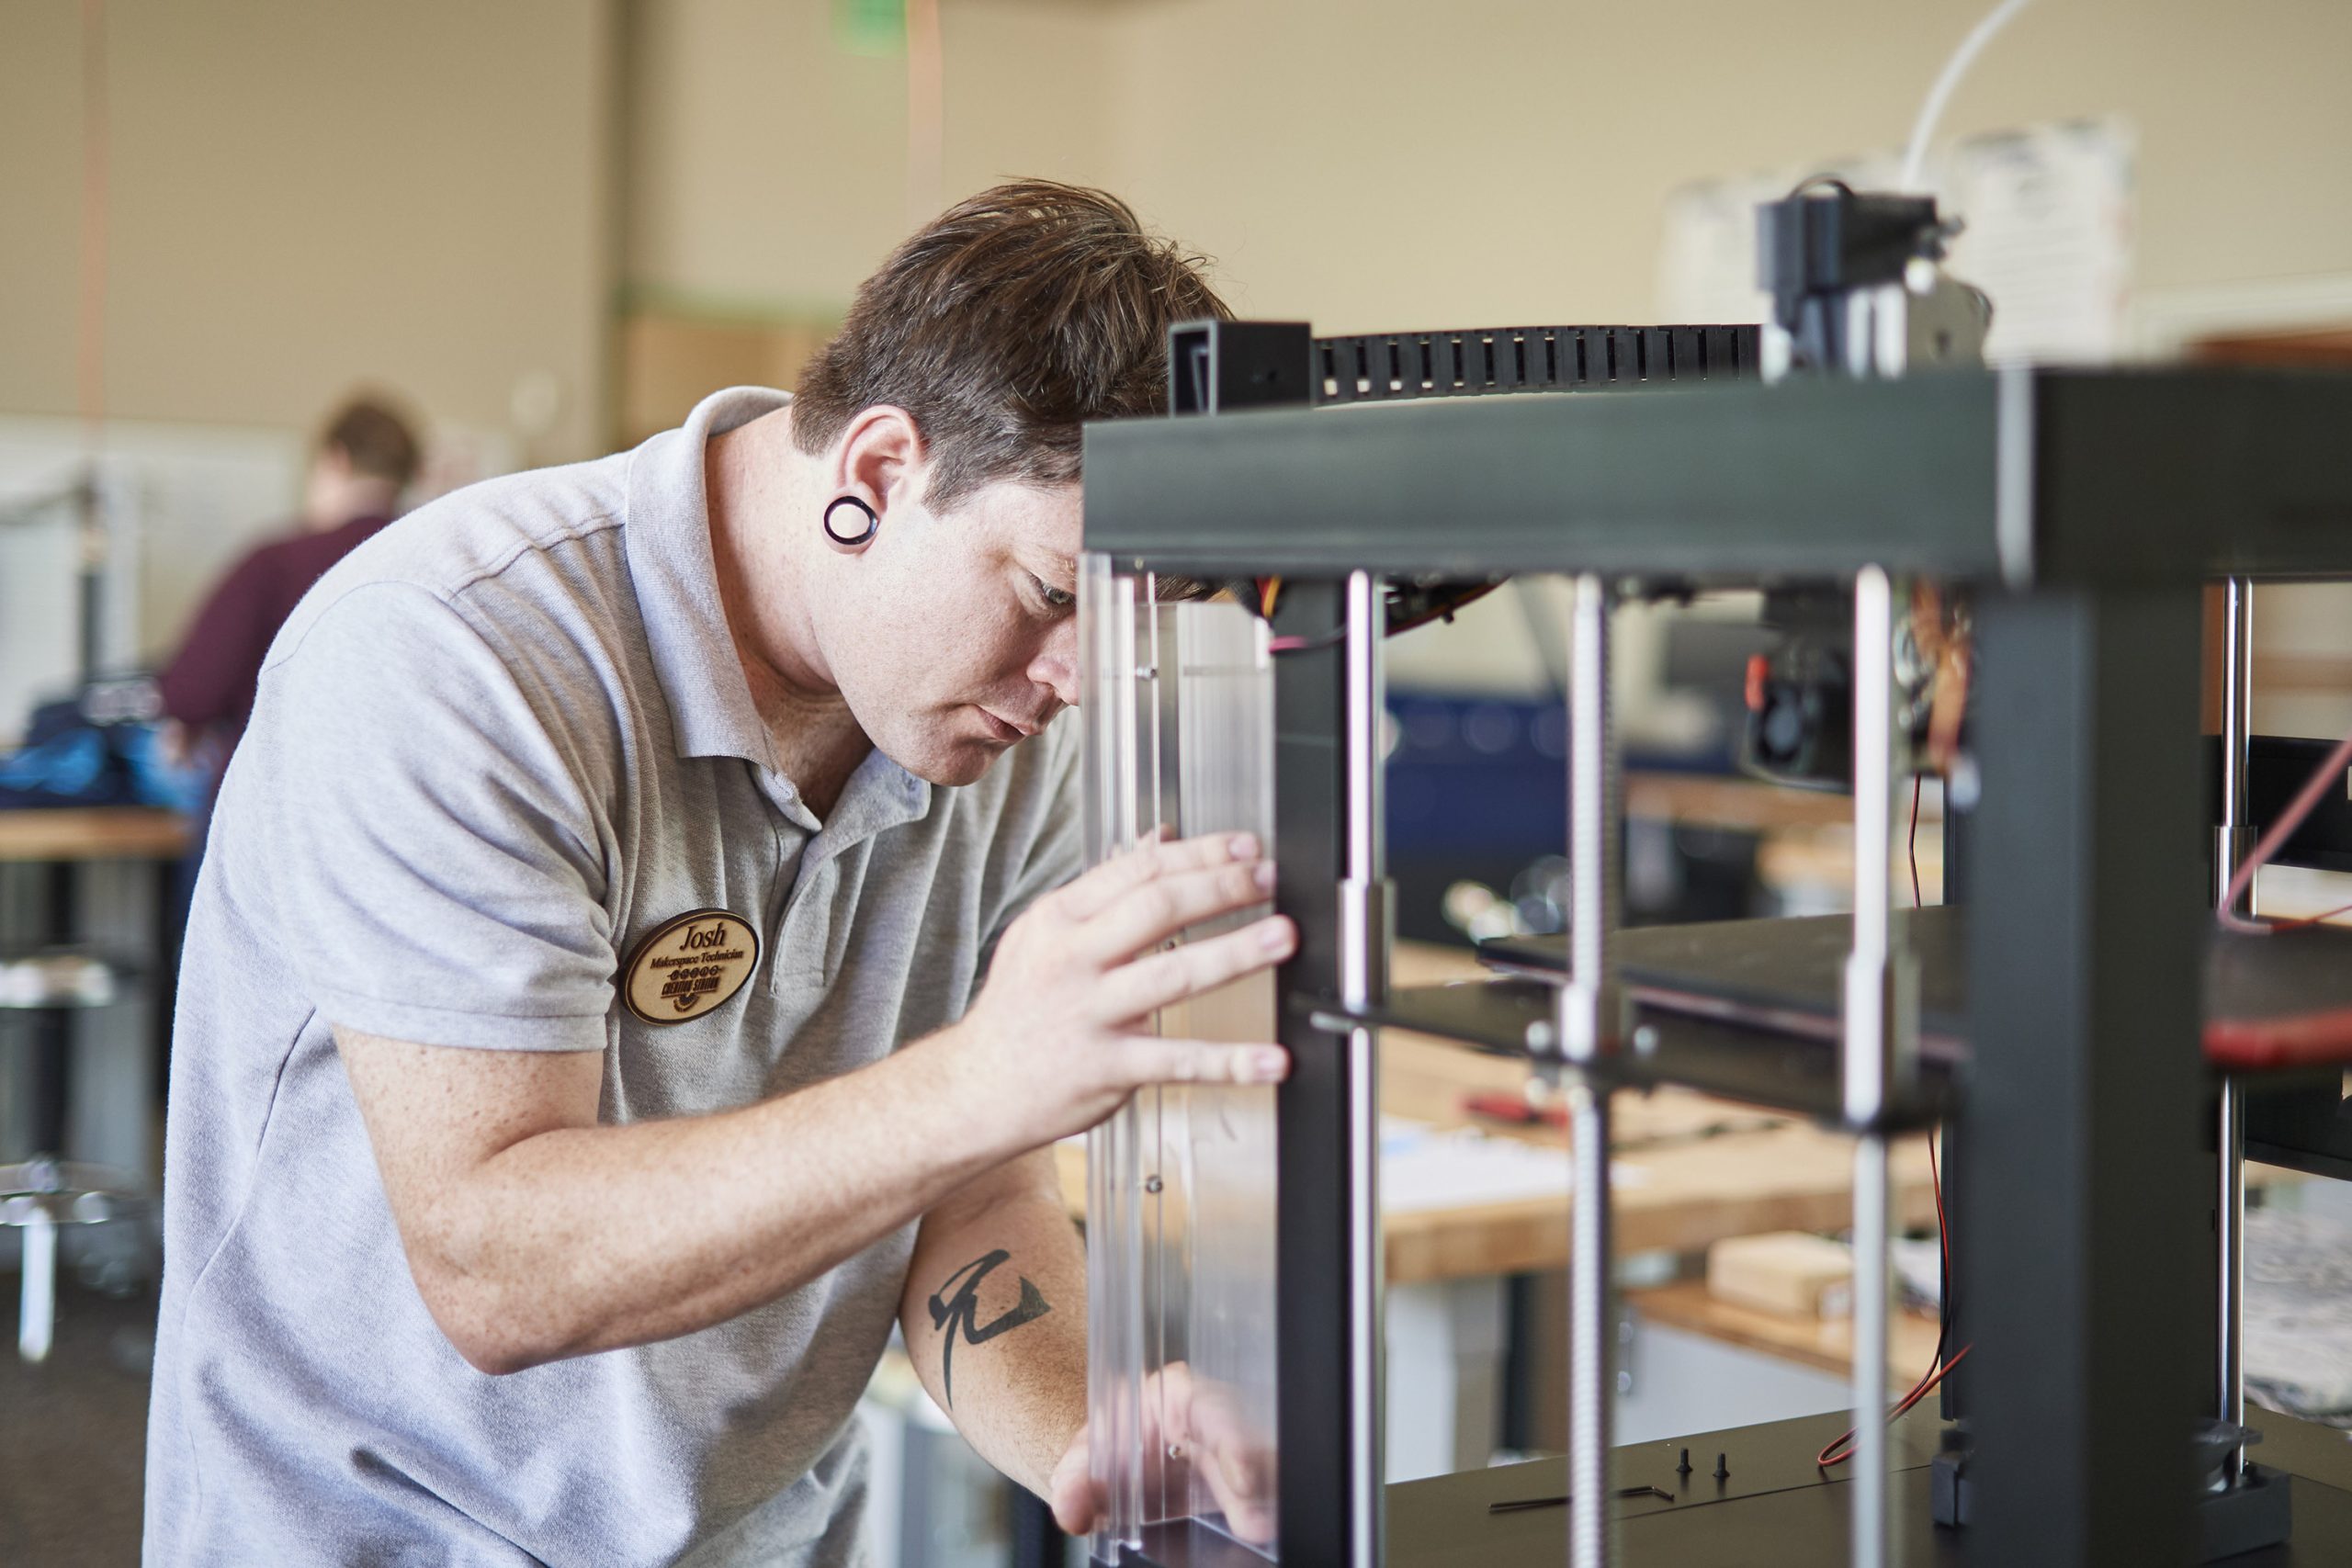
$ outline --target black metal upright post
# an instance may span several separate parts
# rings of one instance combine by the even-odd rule
[[[30,1057],[27,1089],[31,1113],[29,1148],[17,1157],[67,1156],[71,1107],[72,1053],[77,1028],[73,1009],[60,1005],[36,1009],[29,1016]],[[82,909],[80,870],[72,861],[59,861],[45,867],[48,943],[62,947],[74,943],[81,934]]]
[[[1276,1330],[1279,1546],[1281,1562],[1292,1568],[1347,1568],[1363,1549],[1351,1498],[1351,1435],[1378,1415],[1364,1406],[1349,1353],[1350,1283],[1363,1269],[1351,1168],[1351,1060],[1349,1037],[1328,1032],[1295,1009],[1283,1012],[1280,1039],[1292,1054],[1291,1077],[1277,1092],[1278,1185]],[[1338,894],[1347,867],[1346,674],[1340,648],[1285,654],[1275,665],[1275,810],[1279,908],[1298,923],[1300,947],[1277,978],[1283,996],[1339,998],[1346,939]],[[1287,585],[1278,631],[1336,626],[1344,612],[1341,583],[1316,582]]]
[[[1975,1494],[1967,1560],[1983,1564],[2180,1564],[2192,1554],[2190,1426],[2206,1408],[2211,1359],[2197,1326],[2211,1266],[2199,1190],[2178,1152],[2199,1139],[2201,880],[2196,700],[2199,642],[2197,591],[2181,589],[2036,591],[1984,600],[1978,623],[1978,701],[1972,705],[1984,785],[1970,836],[1973,1079],[1963,1193]]]
[[[1379,1511],[1376,1369],[1363,1363],[1377,1353],[1378,1229],[1364,1223],[1372,1172],[1361,1168],[1360,1128],[1373,1061],[1363,1031],[1337,1034],[1310,1021],[1308,1010],[1281,1008],[1278,1037],[1292,1055],[1291,1076],[1276,1093],[1277,1179],[1275,1345],[1277,1554],[1286,1568],[1362,1568],[1376,1557]],[[1275,907],[1297,924],[1300,944],[1277,975],[1278,996],[1338,1003],[1362,980],[1365,931],[1350,916],[1350,879],[1363,869],[1353,813],[1379,796],[1351,785],[1351,640],[1334,635],[1350,622],[1349,583],[1338,578],[1285,581],[1275,611],[1275,631],[1308,640],[1275,661],[1274,849],[1278,875]],[[1170,408],[1179,416],[1309,402],[1312,338],[1306,323],[1224,321],[1184,324],[1170,330]],[[1372,1344],[1361,1331],[1367,1305],[1372,1313]]]

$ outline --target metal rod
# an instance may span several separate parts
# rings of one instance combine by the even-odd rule
[[[1570,916],[1568,976],[1561,994],[1559,1036],[1571,1066],[1597,1063],[1609,1042],[1604,1010],[1608,936],[1613,924],[1614,786],[1610,706],[1610,607],[1607,590],[1600,576],[1587,573],[1574,581],[1568,692]],[[1607,1089],[1580,1073],[1568,1085],[1573,1168],[1570,1301],[1569,1535],[1571,1568],[1604,1568],[1613,1556],[1609,1480],[1614,1379],[1611,1361],[1615,1338],[1611,1243],[1610,1115]]]
[[[1381,582],[1367,572],[1351,572],[1346,586],[1347,811],[1346,873],[1351,881],[1375,885],[1384,876],[1385,832],[1380,808],[1383,762],[1381,734],[1384,718],[1385,692],[1380,649],[1385,632],[1385,602]],[[1353,983],[1368,987],[1374,983],[1370,965],[1354,973]],[[1348,960],[1366,959],[1376,964],[1376,955],[1356,954]]]
[[[1853,1169],[1854,1325],[1852,1398],[1856,1436],[1851,1507],[1852,1561],[1857,1568],[1878,1568],[1894,1559],[1888,1466],[1890,1277],[1888,1143],[1883,1134],[1871,1134],[1856,1140]]]
[[[2223,1077],[2218,1102],[2217,1288],[2217,1414],[2226,1422],[2241,1426],[2245,1419],[2243,1329],[2245,1195],[2243,1183],[2244,1104],[2236,1078]],[[2233,1446],[2223,1456],[2222,1471],[2224,1481],[2233,1484],[2244,1472],[2244,1448]]]
[[[2245,1193],[2243,1181],[2244,1108],[2240,1086],[2233,1077],[2222,1077],[2217,1105],[2216,1284],[2216,1355],[2217,1414],[2223,1421],[2241,1426],[2245,1417],[2243,1331]],[[2222,818],[2216,836],[2216,906],[2225,909],[2230,882],[2250,838],[2247,801],[2247,762],[2250,729],[2253,588],[2250,579],[2231,578],[2225,582],[2222,693]],[[2244,1473],[2244,1448],[2233,1447],[2223,1456],[2222,1472],[2225,1483],[2234,1484]],[[2250,914],[2255,899],[2250,887],[2245,897]]]
[[[1573,591],[1569,692],[1569,858],[1570,862],[1569,962],[1562,1036],[1564,1053],[1570,1063],[1589,1063],[1598,1059],[1604,1046],[1601,1010],[1611,907],[1611,863],[1613,858],[1609,673],[1610,614],[1605,585],[1596,574],[1577,577]]]
[[[106,643],[105,609],[105,578],[109,542],[94,476],[80,485],[77,497],[78,587],[78,660],[81,683],[85,687],[96,680],[104,661]]]
[[[1572,1168],[1571,1346],[1569,1435],[1570,1560],[1573,1568],[1605,1568],[1612,1556],[1609,1486],[1614,1380],[1611,1361],[1613,1336],[1609,1186],[1610,1106],[1607,1094],[1585,1077],[1576,1077],[1568,1085]]]
[[[1887,1141],[1883,1123],[1894,1093],[1907,1083],[1913,1068],[1916,988],[1894,931],[1890,874],[1897,765],[1893,681],[1894,588],[1883,570],[1869,566],[1858,574],[1855,586],[1853,720],[1854,881],[1851,953],[1847,964],[1841,1068],[1845,1113],[1859,1134],[1854,1157],[1854,1353],[1851,1390],[1856,1442],[1851,1498],[1852,1562],[1859,1568],[1882,1568],[1891,1561],[1895,1539],[1887,1468],[1888,1343],[1892,1305]]]
[[[2248,840],[2247,751],[2250,730],[2253,583],[2246,578],[2230,578],[2224,583],[2221,685],[2222,820],[2218,827],[2215,874],[2215,902],[2219,908]]]
[[[56,1227],[53,1214],[43,1200],[37,1199],[21,1229],[21,1268],[18,1354],[25,1362],[38,1364],[48,1359],[53,1340],[55,1296]]]
[[[1352,1568],[1375,1568],[1381,1559],[1385,1466],[1381,1402],[1383,1252],[1377,1196],[1378,1139],[1377,1052],[1374,1031],[1358,1027],[1348,1034],[1348,1145],[1351,1276],[1349,1282],[1349,1498]],[[1385,606],[1384,585],[1368,572],[1356,571],[1346,581],[1345,645],[1346,829],[1340,965],[1342,1001],[1358,1009],[1378,1000],[1385,987],[1387,942],[1382,791],[1385,694],[1381,658]]]
[[[1896,1038],[1884,1001],[1892,944],[1891,844],[1894,809],[1894,708],[1892,668],[1893,590],[1885,571],[1871,566],[1858,574],[1855,590],[1852,745],[1853,852],[1852,947],[1847,974],[1846,1024],[1841,1066],[1844,1108],[1849,1122],[1868,1127],[1884,1113],[1892,1083]]]

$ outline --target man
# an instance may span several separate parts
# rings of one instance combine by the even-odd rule
[[[148,1460],[149,1562],[837,1563],[857,1559],[865,1457],[849,1416],[896,1319],[927,1384],[980,1452],[1085,1526],[1083,1261],[1046,1146],[1101,1119],[1148,1081],[1279,1078],[1282,1052],[1142,1036],[1150,1010],[1281,960],[1295,935],[1279,918],[1169,950],[1182,926],[1264,901],[1271,870],[1247,839],[1159,843],[1076,878],[1075,734],[1054,716],[1075,700],[1080,422],[1163,409],[1167,324],[1222,310],[1191,263],[1100,193],[1030,183],[967,200],[905,243],[867,283],[798,394],[728,390],[633,454],[479,485],[422,510],[324,578],[277,638],[220,812],[184,967],[166,1162],[166,1266]]]

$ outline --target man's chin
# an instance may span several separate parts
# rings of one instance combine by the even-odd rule
[[[960,786],[978,782],[1001,756],[1012,748],[982,741],[959,739],[954,741],[928,746],[919,757],[893,759],[909,772],[936,786]]]

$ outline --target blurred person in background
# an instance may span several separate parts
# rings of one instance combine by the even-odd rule
[[[386,399],[364,394],[348,400],[325,426],[307,474],[302,508],[292,531],[252,549],[230,570],[201,604],[177,653],[161,673],[159,682],[165,717],[164,751],[175,762],[204,761],[210,771],[208,806],[254,705],[258,675],[270,644],[302,596],[323,572],[390,522],[420,465],[420,447],[411,422]]]
[[[249,551],[216,585],[196,614],[180,649],[158,677],[164,718],[159,747],[166,762],[203,773],[205,780],[187,852],[173,892],[174,932],[183,931],[205,848],[213,800],[254,705],[259,674],[271,643],[302,596],[325,571],[390,523],[420,467],[420,447],[413,423],[382,396],[360,395],[346,401],[325,425],[307,474],[302,508],[292,530]]]

